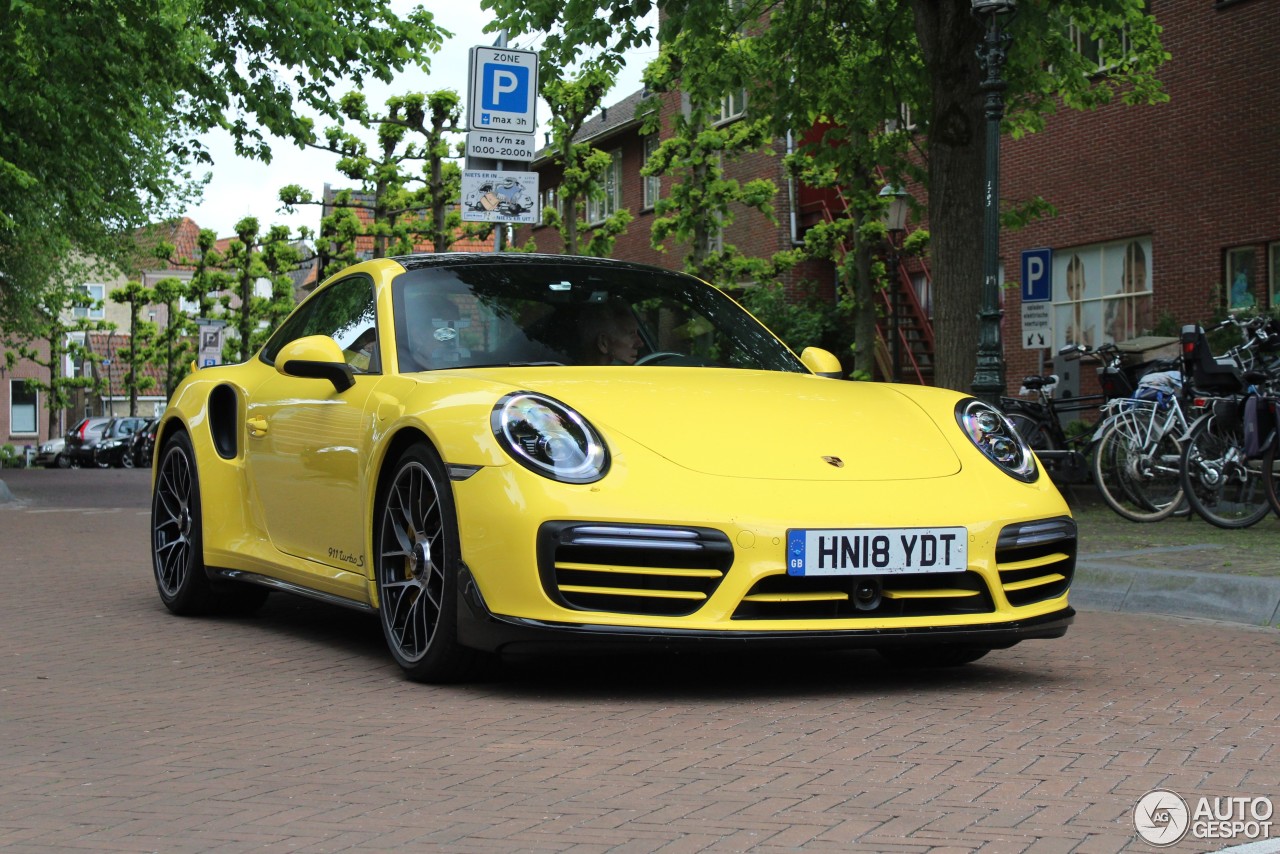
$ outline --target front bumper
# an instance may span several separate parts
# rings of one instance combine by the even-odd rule
[[[754,650],[816,649],[837,650],[936,645],[964,645],[996,649],[1009,647],[1024,640],[1061,638],[1074,620],[1075,612],[1070,606],[1051,613],[1022,619],[978,625],[808,630],[725,630],[721,631],[552,622],[496,615],[488,610],[470,572],[464,569],[460,581],[457,604],[459,641],[466,646],[489,652],[508,653],[587,652],[593,650],[730,650],[750,647]]]

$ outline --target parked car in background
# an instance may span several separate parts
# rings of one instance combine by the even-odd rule
[[[70,461],[65,452],[65,438],[55,438],[41,445],[33,461],[33,465],[49,468],[55,467],[66,468],[70,467]]]
[[[142,467],[149,467],[152,462],[154,443],[158,421],[157,417],[146,420],[143,426],[134,433],[130,440],[130,446],[129,455],[132,459],[132,465]]]
[[[111,419],[100,438],[93,447],[93,460],[99,468],[120,467],[132,468],[134,464],[134,456],[132,450],[132,438],[145,424],[147,419],[139,417],[121,417]]]
[[[93,449],[105,430],[107,425],[112,419],[106,416],[85,417],[65,435],[64,453],[70,467],[76,468],[93,463]]]

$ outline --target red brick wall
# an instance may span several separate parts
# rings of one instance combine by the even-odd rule
[[[1046,245],[1059,249],[1149,235],[1152,241],[1151,275],[1155,318],[1169,314],[1180,324],[1207,320],[1223,303],[1224,251],[1231,247],[1255,246],[1255,295],[1260,306],[1267,300],[1266,245],[1280,239],[1280,15],[1273,2],[1250,0],[1217,8],[1212,0],[1165,0],[1152,4],[1171,58],[1158,73],[1171,100],[1162,105],[1131,107],[1113,104],[1090,113],[1063,111],[1051,118],[1045,132],[1002,144],[1002,194],[1006,200],[1042,195],[1059,209],[1060,215],[1002,236],[1001,251],[1008,283],[1019,282],[1021,251]],[[1035,370],[1037,352],[1020,348],[1020,290],[1012,286],[1006,292],[1005,343],[1011,381]]]

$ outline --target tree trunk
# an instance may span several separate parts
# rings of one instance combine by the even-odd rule
[[[135,300],[131,302],[129,362],[129,414],[132,418],[137,416],[138,399],[139,369],[137,349],[137,325],[140,308]]]
[[[910,0],[915,12],[917,34],[932,81],[933,112],[931,117],[928,156],[929,191],[928,212],[933,273],[933,292],[937,385],[961,391],[969,391],[974,378],[980,325],[978,315],[981,307],[986,133],[983,94],[980,87],[983,74],[976,54],[984,29],[971,12],[971,0]]]
[[[49,438],[53,439],[63,435],[63,430],[60,425],[60,416],[62,412],[60,388],[61,372],[63,361],[62,338],[63,334],[59,326],[54,324],[54,333],[49,336],[49,371],[50,375],[48,400]]]

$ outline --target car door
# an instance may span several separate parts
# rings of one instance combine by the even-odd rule
[[[279,329],[264,349],[262,359],[272,364],[283,345],[309,335],[328,335],[338,343],[354,372],[354,385],[339,392],[330,380],[292,377],[272,371],[249,393],[246,404],[245,466],[250,494],[257,500],[272,544],[280,551],[337,569],[362,573],[369,560],[364,548],[366,523],[362,505],[362,479],[373,429],[370,399],[382,376],[372,280],[361,275],[334,283],[313,296]]]

